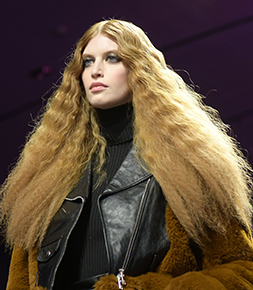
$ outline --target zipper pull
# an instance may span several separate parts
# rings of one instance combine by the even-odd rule
[[[124,269],[119,269],[119,272],[117,276],[118,284],[118,286],[119,290],[123,290],[123,286],[127,285],[126,284],[126,282],[124,278],[125,277],[124,273]]]

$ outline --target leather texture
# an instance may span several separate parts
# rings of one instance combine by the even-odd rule
[[[170,248],[170,244],[166,230],[165,221],[166,201],[159,185],[152,175],[143,169],[137,160],[132,149],[129,153],[107,188],[98,199],[98,205],[103,228],[108,260],[108,273],[117,274],[120,268],[124,268],[126,275],[136,276],[156,269]],[[43,242],[40,247],[37,259],[38,263],[39,277],[39,285],[51,289],[53,288],[55,276],[59,265],[64,255],[69,237],[80,215],[86,200],[90,192],[91,166],[89,165],[84,176],[73,191],[69,194],[51,222]]]

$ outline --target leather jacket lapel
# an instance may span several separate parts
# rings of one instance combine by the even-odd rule
[[[152,174],[144,170],[145,169],[141,166],[140,166],[139,162],[135,156],[135,153],[133,147],[128,154],[120,167],[116,173],[112,180],[103,194],[104,195],[110,194],[116,191],[124,189],[138,183],[152,175]]]
[[[89,196],[91,189],[91,173],[92,169],[91,166],[91,162],[89,162],[88,166],[83,176],[79,181],[75,188],[70,192],[66,198],[67,200],[71,200],[74,199],[79,196],[83,197],[85,199]]]

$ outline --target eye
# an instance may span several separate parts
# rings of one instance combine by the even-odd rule
[[[117,55],[113,54],[109,54],[106,58],[106,62],[107,61],[110,63],[117,63],[121,61],[121,58]]]
[[[85,69],[86,68],[93,64],[94,60],[91,58],[87,58],[83,59],[83,63]]]

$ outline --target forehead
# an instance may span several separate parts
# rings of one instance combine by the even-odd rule
[[[107,36],[102,34],[98,34],[89,41],[83,52],[83,54],[86,54],[101,53],[99,52],[103,53],[107,51],[116,50],[118,50],[118,46],[116,42],[112,40],[108,37]]]

